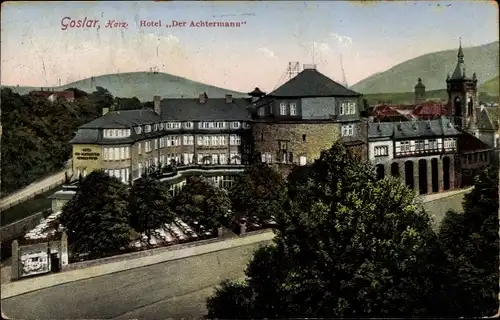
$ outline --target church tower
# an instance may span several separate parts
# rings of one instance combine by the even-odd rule
[[[464,60],[464,56],[461,44],[460,42],[457,56],[458,60],[454,71],[451,76],[448,74],[446,81],[447,82],[448,102],[448,115],[456,125],[467,131],[475,131],[477,128],[477,109],[479,106],[479,98],[477,90],[477,81],[476,74],[473,73],[472,78],[467,76]]]
[[[425,85],[423,85],[422,80],[421,78],[418,78],[418,83],[415,85],[414,89],[415,99],[415,104],[418,104],[424,101],[425,99]]]

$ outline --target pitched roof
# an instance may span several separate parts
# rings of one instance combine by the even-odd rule
[[[458,150],[460,153],[464,153],[472,151],[487,150],[492,148],[473,135],[465,131],[462,131],[462,133],[459,138],[458,141]]]
[[[161,120],[160,116],[150,109],[141,109],[137,110],[128,110],[112,111],[80,127],[81,129],[114,128],[118,129],[121,128],[129,128],[133,126],[160,122]]]
[[[304,70],[268,95],[275,97],[319,97],[350,96],[359,96],[362,95],[345,87],[324,75],[315,69],[304,69]]]
[[[426,101],[426,102],[419,104],[415,106],[412,112],[412,115],[416,117],[429,116],[433,116],[438,117],[446,115],[448,111],[448,105],[446,104],[441,103],[433,101]]]
[[[389,138],[402,139],[411,138],[437,136],[453,136],[461,134],[453,125],[451,121],[448,118],[442,117],[435,120],[418,120],[402,122],[373,122],[369,123],[368,132],[368,139]]]
[[[247,108],[251,106],[251,102],[250,99],[242,98],[233,98],[231,102],[227,103],[225,98],[208,98],[205,103],[201,104],[198,99],[165,99],[161,101],[161,116],[162,120],[187,121],[205,121],[215,121],[246,120],[249,115]]]
[[[488,130],[497,130],[499,129],[500,113],[500,109],[497,107],[483,107],[479,113],[478,116],[478,121],[477,119],[479,129]]]

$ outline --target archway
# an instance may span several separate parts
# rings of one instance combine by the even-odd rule
[[[399,164],[395,162],[391,164],[391,175],[394,177],[399,177],[400,175],[399,168]]]
[[[439,192],[439,179],[438,164],[438,160],[435,158],[434,157],[431,161],[431,170],[432,188],[432,192]]]
[[[427,182],[427,161],[424,159],[422,159],[418,161],[419,181],[419,193],[422,194],[427,194],[428,190]]]
[[[385,165],[380,164],[376,165],[376,173],[377,179],[381,180],[384,179],[385,174],[385,170],[384,166]]]
[[[414,170],[412,161],[406,161],[405,164],[405,180],[406,184],[410,189],[414,189],[414,176],[413,172]]]
[[[449,190],[450,188],[450,161],[449,157],[445,156],[442,161],[443,161],[443,189],[445,190]]]

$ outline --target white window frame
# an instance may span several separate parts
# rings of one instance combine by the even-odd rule
[[[286,103],[282,102],[280,104],[280,115],[287,115],[287,107]]]
[[[193,122],[185,122],[184,124],[184,128],[187,129],[193,129]]]
[[[239,129],[241,124],[239,123],[241,122],[235,121],[233,122],[231,122],[231,128],[234,129]]]
[[[350,124],[348,125],[342,125],[341,130],[341,134],[343,137],[352,136],[354,135],[354,125]]]
[[[374,156],[377,157],[381,157],[388,156],[389,151],[387,150],[389,149],[388,146],[375,146],[374,149]]]
[[[225,153],[221,153],[220,155],[219,153],[219,158],[220,164],[227,164],[226,154]]]
[[[290,103],[290,115],[293,116],[297,115],[297,104],[295,103]]]
[[[220,137],[219,135],[219,145],[221,146],[225,146],[227,143],[226,137],[225,135],[221,135]]]
[[[151,125],[147,124],[149,125],[145,125],[145,133],[150,133],[151,131]]]
[[[211,145],[215,146],[219,145],[219,140],[217,136],[211,136]]]
[[[203,145],[206,146],[210,145],[211,140],[210,137],[211,136],[203,136]]]

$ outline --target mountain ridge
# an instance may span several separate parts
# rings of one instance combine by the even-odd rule
[[[423,83],[426,87],[426,90],[439,90],[445,88],[447,74],[451,74],[456,66],[458,49],[444,50],[425,54],[400,63],[390,68],[385,71],[376,73],[366,78],[351,86],[351,89],[364,94],[393,93],[400,93],[412,91],[416,83],[418,78],[422,78]],[[478,78],[478,83],[481,84],[498,76],[499,62],[499,40],[479,46],[463,48],[466,70],[471,76],[474,71]]]
[[[10,88],[20,94],[25,94],[33,90],[48,90],[61,91],[70,88],[76,88],[88,92],[94,92],[98,86],[108,89],[113,96],[128,98],[137,97],[141,102],[153,100],[153,96],[159,95],[163,98],[196,98],[201,92],[206,92],[209,97],[223,97],[227,94],[231,94],[236,97],[244,97],[248,94],[240,92],[210,85],[195,81],[182,77],[160,72],[127,72],[123,73],[107,74],[83,79],[60,86],[48,87],[40,87],[1,85],[2,89],[4,87]]]

